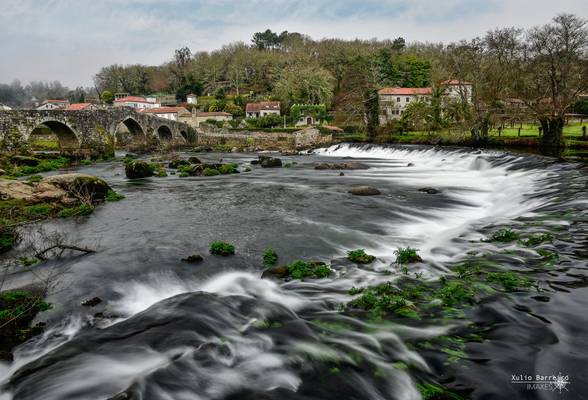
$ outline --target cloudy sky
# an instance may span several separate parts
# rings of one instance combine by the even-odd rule
[[[212,50],[232,41],[250,41],[252,33],[270,28],[275,31],[289,30],[304,33],[316,39],[326,37],[379,39],[403,36],[409,41],[448,41],[474,37],[491,28],[506,26],[527,27],[548,22],[556,13],[567,12],[588,17],[588,0],[310,0],[0,0],[0,83],[7,83],[17,79],[26,82],[33,80],[59,80],[69,86],[90,85],[94,74],[104,65],[115,63],[140,63],[157,65],[171,58],[174,49],[188,45],[193,51]]]

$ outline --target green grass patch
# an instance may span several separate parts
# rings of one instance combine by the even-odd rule
[[[356,263],[363,264],[368,264],[373,262],[376,258],[375,256],[367,254],[364,249],[356,249],[358,250],[353,250],[348,252],[347,255],[348,260],[349,260]]]
[[[216,241],[211,244],[209,249],[210,253],[214,255],[227,256],[235,254],[235,247],[231,244],[221,241]]]
[[[40,182],[43,178],[41,175],[31,175],[25,180],[29,183],[36,183]]]
[[[205,176],[216,176],[222,174],[216,169],[207,167],[207,168],[204,169],[202,175]],[[181,177],[181,174],[180,175]]]
[[[219,173],[224,175],[225,174],[229,174],[238,173],[238,164],[230,163],[226,164],[224,164],[219,167],[218,170]]]
[[[110,202],[120,201],[121,200],[125,198],[125,196],[116,192],[113,190],[109,190],[106,195],[105,197],[105,201]]]
[[[30,166],[26,165],[22,166],[15,166],[8,174],[14,177],[18,177],[45,172],[57,170],[65,167],[70,164],[70,160],[65,157],[59,157],[61,158],[53,159],[42,160],[35,166]]]
[[[326,278],[331,274],[332,270],[325,264],[321,262],[306,262],[302,260],[298,260],[288,265],[288,270],[289,274],[293,279],[316,278]]]
[[[423,262],[422,258],[418,254],[418,250],[410,247],[400,248],[394,251],[394,253],[396,256],[396,264],[406,264],[418,262]]]
[[[92,214],[95,208],[91,205],[83,204],[75,207],[65,208],[58,212],[57,215],[60,218],[64,218],[80,216],[86,216]]]
[[[278,259],[278,255],[277,254],[273,248],[267,248],[264,253],[263,258],[263,262],[264,266],[269,267],[273,266],[277,263]]]
[[[25,213],[29,216],[33,218],[38,217],[48,217],[53,213],[54,209],[53,205],[47,204],[34,204],[36,205],[26,206],[24,209]]]

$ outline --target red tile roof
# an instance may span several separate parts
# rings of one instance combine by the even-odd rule
[[[270,101],[268,102],[248,103],[246,106],[246,112],[255,112],[271,110],[280,110],[280,102],[278,101]]]
[[[137,96],[128,96],[126,97],[125,97],[114,100],[115,103],[125,102],[142,103],[149,103],[145,98]]]
[[[461,81],[459,80],[453,79],[451,80],[447,80],[440,83],[443,85],[472,85],[472,83],[467,81]]]
[[[197,117],[205,117],[224,116],[232,116],[232,114],[225,112],[198,112],[194,115]]]
[[[390,87],[386,87],[388,88],[383,88],[378,91],[378,94],[383,95],[432,95],[432,88],[428,87],[429,88],[406,88]]]
[[[93,105],[90,103],[72,103],[74,104],[70,104],[64,109],[67,110],[72,111],[83,110]]]
[[[186,108],[182,107],[157,107],[159,108],[155,108],[145,109],[144,111],[145,113],[156,114],[174,114],[184,112],[189,112]]]

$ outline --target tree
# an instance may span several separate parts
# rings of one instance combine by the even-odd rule
[[[403,37],[399,37],[393,40],[392,47],[393,49],[398,51],[403,49],[406,47],[406,43],[404,38]]]
[[[114,100],[114,96],[113,93],[107,90],[106,90],[102,92],[100,97],[102,102],[106,104],[112,104]]]
[[[588,62],[587,58],[588,44],[588,30],[586,26],[586,20],[569,14],[560,14],[553,19],[552,23],[531,29],[527,34],[527,42],[524,46],[524,51],[518,54],[520,78],[513,82],[514,92],[523,100],[539,121],[543,131],[542,145],[558,147],[563,145],[562,135],[565,118],[565,113],[569,111],[577,101],[580,94],[588,89]]]
[[[364,100],[366,120],[366,125],[367,131],[369,138],[373,140],[377,133],[377,129],[379,125],[379,102],[378,93],[375,88],[367,88],[364,93]]]
[[[330,105],[333,98],[334,78],[327,70],[317,66],[308,66],[306,67],[292,66],[283,70],[274,88],[274,95],[278,97],[288,107],[293,104],[297,103],[324,104]]]

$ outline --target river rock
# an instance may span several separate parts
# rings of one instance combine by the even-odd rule
[[[198,253],[195,253],[185,258],[183,258],[180,260],[189,263],[198,263],[202,261],[203,261],[203,257]]]
[[[187,166],[191,164],[189,160],[181,159],[177,159],[169,162],[168,167],[173,169],[177,169],[182,166]]]
[[[38,158],[20,155],[13,155],[10,159],[11,162],[19,166],[37,166],[40,162]]]
[[[350,193],[354,195],[365,196],[367,196],[380,195],[381,193],[379,189],[369,186],[355,186],[350,189],[349,192]]]
[[[314,169],[319,170],[358,170],[369,169],[369,166],[355,161],[339,163],[322,163],[315,165]]]
[[[429,194],[436,194],[440,193],[440,190],[430,187],[424,187],[426,188],[422,188],[418,189],[418,191],[423,192]]]
[[[259,163],[263,168],[267,168],[282,167],[282,163],[281,159],[267,156],[259,156]]]
[[[192,164],[200,164],[202,163],[200,159],[198,157],[192,156],[188,158],[188,161]]]
[[[125,165],[125,173],[128,179],[133,179],[149,177],[154,176],[154,169],[153,165],[145,161],[138,160],[133,162],[132,162]]]
[[[283,279],[289,276],[289,270],[287,266],[275,266],[267,269],[263,272],[261,277],[265,279],[269,279],[273,278],[278,279]]]
[[[92,201],[103,200],[110,188],[104,180],[90,175],[78,174],[69,174],[57,175],[46,177],[38,182],[30,182],[26,183],[22,181],[12,180],[0,179],[0,196],[4,199],[12,199],[21,200],[28,203],[53,202],[59,202],[66,205],[77,203],[81,197],[90,197]]]
[[[102,303],[102,299],[98,297],[94,297],[90,299],[88,299],[86,300],[81,303],[82,306],[89,307],[93,307],[101,303]]]

